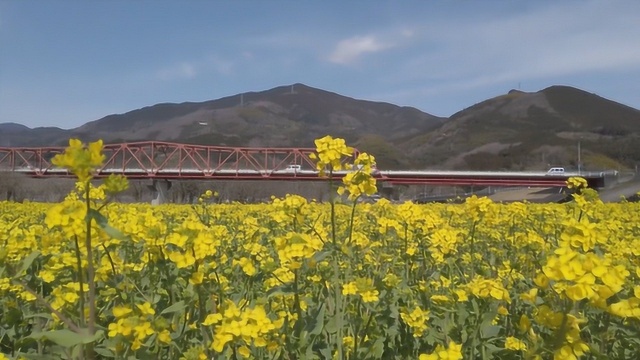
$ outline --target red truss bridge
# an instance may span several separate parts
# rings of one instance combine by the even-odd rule
[[[124,175],[129,179],[175,180],[179,179],[220,180],[243,180],[316,181],[326,179],[319,177],[310,155],[315,152],[315,148],[263,148],[208,146],[152,141],[104,145],[104,153],[107,159],[102,167],[98,169],[95,176],[99,178],[114,174]],[[604,173],[568,173],[550,176],[545,172],[482,172],[460,171],[393,171],[375,170],[373,174],[378,180],[390,184],[409,184],[550,187],[564,187],[569,176],[583,176],[592,188],[604,187]],[[55,155],[64,152],[65,147],[0,147],[0,172],[14,172],[37,178],[60,177],[74,177],[67,170],[56,167],[50,162]],[[334,172],[334,178],[341,178],[347,171]],[[359,151],[355,150],[353,156],[357,156]]]

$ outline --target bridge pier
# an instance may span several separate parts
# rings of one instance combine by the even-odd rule
[[[153,179],[153,183],[150,187],[155,193],[155,197],[150,204],[154,205],[158,205],[162,204],[167,203],[168,192],[172,185],[170,181],[165,179]]]
[[[385,198],[391,200],[397,200],[399,199],[398,188],[391,183],[387,182],[382,182],[380,187],[379,185],[378,188],[378,192]]]

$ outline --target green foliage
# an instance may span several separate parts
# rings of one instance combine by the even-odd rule
[[[383,137],[379,135],[370,134],[360,137],[356,144],[359,151],[371,154],[375,154],[377,165],[380,169],[390,170],[395,169],[401,169],[407,166],[407,160],[402,151],[395,145],[391,143]]]

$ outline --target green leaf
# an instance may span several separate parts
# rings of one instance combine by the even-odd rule
[[[324,303],[321,303],[316,315],[307,325],[304,329],[311,335],[318,335],[321,333],[324,326],[324,322],[325,310]]]
[[[32,333],[29,337],[35,340],[45,339],[53,342],[61,346],[68,348],[81,344],[87,344],[95,342],[103,338],[104,336],[104,331],[99,330],[93,335],[89,335],[87,329],[82,329],[82,333],[77,333],[67,329],[63,329],[59,330],[55,330],[43,332]]]
[[[301,354],[300,359],[301,360],[310,360],[315,359],[318,357],[314,355],[313,350],[313,344],[310,344],[310,345],[306,347],[306,350],[304,355]]]
[[[330,318],[325,327],[325,331],[326,330],[328,334],[334,334],[338,332],[338,326],[337,321],[335,315],[334,317],[330,317]]]
[[[22,317],[25,319],[34,318],[36,317],[40,317],[46,319],[51,320],[54,318],[48,313],[37,313],[35,314],[27,314]]]
[[[8,309],[5,309],[5,312],[2,317],[2,325],[8,324],[9,325],[13,325],[11,326],[17,325],[22,322],[22,318],[23,314],[21,310],[23,310],[20,308],[12,307]]]
[[[105,358],[115,358],[115,354],[110,350],[106,348],[99,347],[95,347],[94,350],[100,357]]]
[[[320,251],[315,253],[312,258],[316,263],[319,262],[320,262],[327,258],[333,252],[326,250],[322,251]]]
[[[479,307],[475,298],[473,298],[472,297],[471,302],[473,309],[473,314],[478,315],[480,314]]]
[[[15,278],[16,278],[20,277],[23,272],[26,272],[35,260],[41,253],[37,250],[35,250],[22,260],[22,263],[20,268],[18,272],[17,271],[14,277]]]
[[[484,323],[481,325],[480,332],[481,336],[483,339],[487,339],[492,338],[498,335],[501,329],[501,326],[490,324],[492,323]]]
[[[166,308],[159,314],[161,315],[168,314],[176,312],[182,312],[186,307],[185,302],[181,300]]]
[[[15,354],[17,358],[21,359],[36,360],[50,360],[52,359],[52,355],[54,354],[59,355],[54,351],[52,351],[52,352],[46,355],[42,355],[30,353],[26,353],[18,352]],[[61,359],[63,355],[64,354],[59,354]]]
[[[469,337],[469,335],[467,331],[461,331],[461,343],[464,344],[466,343]]]
[[[385,327],[384,330],[385,335],[389,338],[393,338],[399,334],[399,330],[397,324],[393,324],[393,325]]]
[[[120,240],[124,240],[128,238],[125,234],[118,230],[108,224],[107,218],[98,211],[94,209],[89,209],[87,216],[92,219],[94,219],[99,226],[112,238]]]
[[[483,326],[487,324],[492,324],[497,315],[497,310],[495,309],[493,309],[483,313],[481,317],[481,326]]]
[[[294,292],[293,288],[293,284],[284,284],[272,288],[268,290],[266,294],[268,299],[274,296],[279,296],[293,294]]]
[[[465,324],[466,321],[469,316],[469,313],[464,303],[458,303],[457,308],[457,313],[458,317],[457,322],[459,324]]]
[[[377,359],[381,359],[384,352],[384,338],[381,337],[377,339],[376,340],[369,350],[369,352],[372,356],[372,357]]]
[[[327,346],[324,347],[319,350],[319,351],[322,356],[323,359],[331,359],[332,357],[331,349]]]
[[[490,357],[490,358],[494,358],[493,354],[497,352],[504,350],[504,349],[494,345],[490,343],[485,343],[484,346],[486,350],[486,355]]]

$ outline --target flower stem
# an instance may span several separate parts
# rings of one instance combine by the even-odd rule
[[[88,299],[89,305],[88,330],[89,335],[94,335],[96,331],[96,296],[95,271],[93,261],[92,236],[91,233],[91,224],[92,218],[88,215],[91,208],[90,189],[91,183],[88,179],[85,185],[85,196],[87,213],[86,220],[86,235],[85,244],[87,255],[87,281],[89,289]],[[89,359],[94,359],[93,343],[86,344],[87,358]],[[82,313],[84,318],[84,308],[82,308]]]

